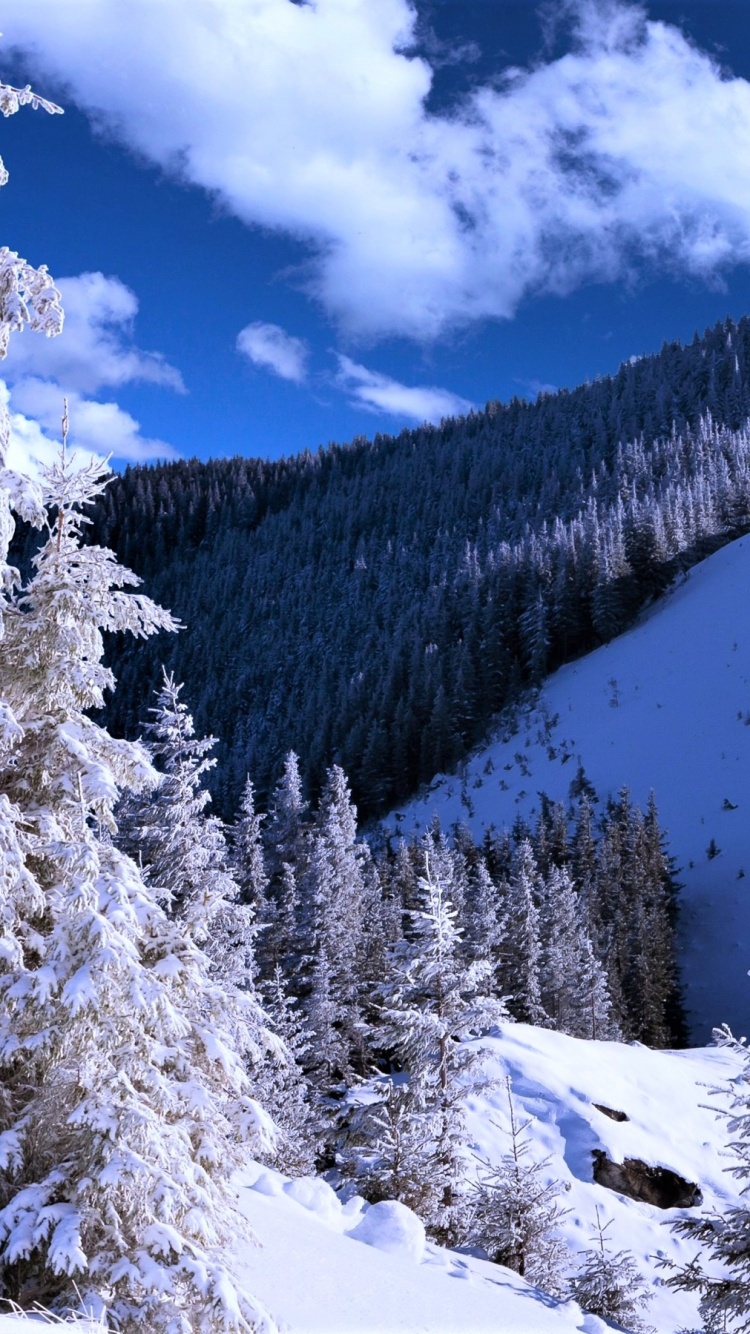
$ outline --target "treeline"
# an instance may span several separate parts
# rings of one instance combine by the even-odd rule
[[[291,752],[265,818],[255,813],[251,783],[246,786],[239,822],[234,826],[235,874],[259,926],[256,956],[260,977],[270,982],[280,971],[311,1032],[311,1065],[328,1079],[368,1070],[381,1047],[377,996],[392,960],[410,937],[422,879],[438,882],[454,916],[463,968],[485,968],[487,993],[504,1000],[513,1019],[555,1028],[576,1037],[637,1040],[656,1047],[684,1045],[685,1034],[674,949],[678,886],[660,829],[653,794],[644,813],[634,805],[626,788],[597,815],[598,798],[581,772],[573,785],[577,798],[567,807],[544,800],[534,828],[519,818],[510,832],[490,828],[478,845],[465,825],[448,835],[436,819],[421,839],[385,839],[378,847],[357,837],[357,818],[346,777],[338,765],[330,768],[314,815],[303,798],[298,759]]]
[[[436,821],[420,839],[385,839],[378,847],[358,837],[356,809],[342,768],[331,766],[314,811],[304,798],[297,756],[289,753],[266,816],[258,815],[248,779],[237,821],[228,829],[205,811],[210,740],[198,740],[172,679],[165,679],[149,729],[148,749],[164,775],[158,789],[129,796],[120,811],[118,842],[125,852],[139,856],[145,880],[167,899],[170,915],[200,923],[201,896],[224,897],[224,914],[208,936],[208,949],[220,971],[234,974],[233,951],[246,955],[249,939],[241,914],[253,920],[252,967],[246,976],[287,1056],[281,1067],[273,1053],[256,1074],[256,1092],[275,1120],[279,1137],[272,1161],[289,1172],[327,1169],[339,1185],[361,1192],[372,1202],[397,1199],[419,1213],[434,1238],[447,1245],[475,1244],[558,1297],[575,1290],[590,1310],[600,1311],[594,1295],[568,1275],[573,1260],[555,1232],[562,1212],[557,1184],[544,1179],[544,1163],[526,1159],[525,1127],[517,1125],[508,1082],[512,1143],[510,1156],[473,1174],[467,1168],[466,1102],[487,1088],[482,1050],[471,1041],[514,1019],[592,1040],[637,1040],[656,1046],[681,1044],[685,1036],[673,946],[678,891],[652,796],[644,813],[624,790],[597,815],[598,798],[580,770],[567,807],[544,800],[533,829],[519,818],[511,831],[488,830],[479,845],[464,826],[448,837]]]
[[[687,347],[668,345],[656,356],[625,363],[616,375],[530,403],[489,404],[486,411],[416,430],[272,463],[239,458],[132,468],[116,479],[93,509],[90,539],[110,546],[145,579],[147,591],[174,610],[188,628],[168,644],[112,647],[111,660],[120,684],[106,721],[117,734],[137,733],[163,660],[188,686],[198,728],[220,733],[220,764],[211,783],[217,807],[226,817],[235,814],[247,772],[253,774],[260,806],[266,806],[289,748],[301,753],[308,789],[319,792],[332,762],[345,768],[363,818],[375,816],[456,761],[484,735],[493,716],[540,675],[618,633],[674,574],[750,523],[750,382],[750,320],[721,324]]]

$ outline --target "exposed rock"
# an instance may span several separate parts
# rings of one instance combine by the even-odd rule
[[[699,1186],[686,1180],[670,1169],[658,1166],[651,1166],[640,1160],[626,1158],[622,1164],[613,1163],[603,1150],[593,1150],[593,1179],[599,1184],[636,1200],[645,1202],[663,1209],[693,1207],[702,1203],[702,1194]]]
[[[630,1119],[626,1113],[608,1107],[600,1104],[593,1104],[594,1107],[609,1118],[617,1122],[626,1122]]]

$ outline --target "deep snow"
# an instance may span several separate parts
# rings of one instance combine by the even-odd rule
[[[652,788],[684,883],[681,960],[693,1041],[708,1041],[713,1027],[727,1021],[738,1034],[750,1031],[750,711],[750,537],[734,541],[696,567],[645,613],[635,628],[548,678],[535,703],[520,714],[516,735],[502,735],[473,755],[455,776],[436,778],[429,790],[391,816],[387,824],[406,833],[425,828],[436,811],[445,828],[460,820],[480,835],[488,824],[511,826],[518,812],[530,816],[538,809],[540,791],[565,802],[579,763],[603,799],[626,784],[637,802],[644,805]],[[721,852],[710,860],[707,852],[712,838]]]
[[[738,1199],[738,1189],[721,1150],[724,1136],[709,1091],[737,1074],[737,1056],[715,1048],[676,1052],[654,1052],[638,1044],[590,1043],[520,1024],[508,1024],[478,1044],[486,1049],[486,1073],[496,1084],[470,1101],[468,1116],[467,1175],[475,1175],[481,1159],[496,1163],[507,1149],[508,1106],[502,1080],[509,1073],[520,1119],[532,1118],[528,1132],[538,1159],[550,1158],[547,1173],[562,1184],[562,1202],[570,1211],[559,1229],[570,1251],[570,1269],[592,1236],[597,1204],[609,1228],[614,1249],[630,1248],[655,1295],[645,1317],[659,1334],[671,1334],[698,1324],[695,1298],[666,1289],[656,1258],[689,1259],[695,1247],[671,1234],[668,1223],[687,1211],[665,1210],[630,1200],[592,1182],[592,1149],[603,1148],[615,1162],[631,1156],[676,1171],[702,1188],[705,1209],[722,1208]],[[292,1180],[257,1164],[237,1177],[238,1204],[248,1229],[236,1242],[238,1269],[248,1288],[268,1307],[284,1334],[499,1334],[605,1334],[606,1325],[571,1302],[556,1303],[506,1269],[466,1254],[443,1250],[426,1241],[421,1221],[401,1204],[385,1203],[369,1207],[357,1196],[343,1203],[324,1179]],[[23,1321],[0,1315],[0,1334],[21,1334]],[[595,1102],[625,1113],[630,1119],[618,1124],[596,1109]]]
[[[697,1325],[696,1301],[665,1287],[657,1256],[688,1259],[696,1248],[672,1234],[667,1223],[687,1211],[665,1210],[627,1199],[592,1182],[592,1148],[603,1148],[615,1162],[629,1156],[671,1169],[702,1186],[705,1208],[721,1207],[738,1199],[738,1188],[721,1153],[722,1133],[707,1086],[722,1084],[737,1071],[737,1057],[714,1048],[672,1053],[652,1051],[637,1044],[587,1043],[545,1030],[510,1024],[480,1044],[487,1048],[487,1073],[498,1081],[494,1089],[471,1100],[466,1171],[476,1173],[479,1157],[495,1163],[507,1149],[508,1108],[502,1080],[509,1073],[519,1114],[530,1118],[534,1154],[549,1159],[549,1175],[563,1183],[562,1203],[571,1210],[561,1228],[574,1269],[578,1252],[590,1243],[598,1204],[615,1249],[630,1248],[655,1294],[645,1318],[662,1334]],[[249,1285],[291,1334],[496,1334],[499,1329],[525,1334],[600,1333],[606,1326],[571,1303],[557,1304],[502,1267],[425,1243],[420,1222],[404,1208],[380,1205],[369,1208],[357,1197],[343,1205],[324,1181],[290,1183],[277,1173],[256,1167],[239,1181],[240,1205],[261,1246],[243,1248],[241,1264]],[[597,1102],[626,1113],[630,1120],[617,1124],[595,1108]]]

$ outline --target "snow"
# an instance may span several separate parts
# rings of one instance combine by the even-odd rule
[[[591,1243],[597,1205],[614,1249],[629,1249],[654,1295],[645,1317],[659,1334],[672,1334],[698,1324],[695,1297],[665,1288],[657,1256],[684,1261],[693,1255],[694,1245],[673,1235],[668,1222],[694,1210],[665,1210],[629,1199],[592,1182],[592,1149],[602,1149],[617,1163],[629,1156],[670,1168],[702,1188],[705,1209],[722,1208],[738,1200],[738,1187],[721,1152],[722,1131],[709,1090],[737,1075],[737,1056],[717,1047],[676,1052],[653,1051],[640,1045],[582,1041],[547,1030],[510,1022],[480,1042],[494,1084],[469,1101],[467,1173],[476,1174],[482,1159],[496,1163],[507,1149],[508,1110],[503,1080],[509,1073],[519,1119],[532,1118],[528,1130],[536,1157],[550,1160],[546,1172],[562,1184],[562,1201],[569,1211],[560,1228],[574,1270],[578,1252]],[[270,1311],[284,1334],[478,1334],[605,1334],[606,1326],[572,1301],[558,1303],[506,1269],[470,1254],[444,1250],[425,1240],[421,1222],[405,1207],[390,1201],[369,1206],[357,1195],[343,1203],[324,1179],[292,1179],[257,1164],[235,1178],[239,1209],[248,1224],[247,1236],[236,1241],[238,1276]],[[0,1334],[20,1334],[20,1318],[0,1315]],[[596,1108],[597,1103],[626,1114],[629,1120],[616,1123]]]
[[[386,1253],[397,1253],[418,1263],[424,1254],[426,1239],[424,1224],[413,1211],[397,1201],[383,1201],[375,1204],[365,1213],[361,1221],[349,1234],[353,1238]]]
[[[438,776],[427,792],[392,815],[386,823],[406,834],[425,829],[435,811],[446,828],[460,820],[480,835],[488,824],[511,826],[518,813],[531,817],[539,807],[538,792],[565,802],[579,763],[603,800],[626,784],[637,802],[644,805],[652,788],[684,883],[681,959],[693,1041],[708,1041],[713,1026],[727,1021],[738,1035],[750,1030],[750,769],[750,537],[733,542],[700,564],[649,610],[631,631],[549,677],[535,703],[520,716],[517,734],[501,736],[472,756],[456,777]],[[707,854],[712,838],[721,852],[711,860]]]
[[[252,1172],[240,1188],[240,1206],[261,1246],[245,1250],[240,1262],[242,1274],[251,1290],[267,1305],[286,1334],[454,1334],[463,1329],[475,1334],[497,1334],[498,1328],[523,1334],[606,1334],[604,1322],[582,1314],[575,1303],[557,1304],[503,1268],[427,1244],[420,1263],[414,1258],[412,1233],[405,1228],[401,1247],[396,1245],[396,1231],[379,1204],[361,1214],[340,1207],[336,1216],[316,1214],[293,1200],[286,1191],[274,1196],[252,1189]],[[356,1236],[369,1212],[384,1220],[372,1230],[383,1239],[389,1229],[393,1250],[363,1243]]]
[[[67,1329],[70,1334],[104,1334],[106,1328],[99,1321],[82,1319],[66,1321],[59,1321],[51,1316],[47,1316],[42,1313],[20,1313],[16,1314],[0,1314],[0,1334],[22,1334],[21,1324],[32,1325],[41,1334],[42,1329],[59,1328]]]
[[[698,1323],[695,1297],[665,1288],[659,1255],[683,1262],[693,1256],[694,1245],[672,1234],[668,1222],[696,1210],[665,1210],[627,1198],[592,1182],[592,1149],[603,1149],[614,1162],[632,1156],[671,1169],[702,1188],[705,1209],[722,1208],[738,1200],[738,1189],[721,1150],[722,1133],[709,1092],[737,1074],[737,1057],[717,1048],[661,1053],[636,1044],[586,1042],[522,1024],[507,1024],[482,1041],[494,1086],[469,1101],[467,1172],[475,1174],[482,1159],[496,1163],[507,1149],[508,1108],[502,1080],[509,1073],[520,1119],[531,1118],[529,1133],[538,1159],[549,1157],[548,1174],[562,1183],[562,1202],[570,1211],[560,1226],[574,1271],[578,1253],[591,1243],[598,1207],[614,1249],[630,1249],[654,1296],[645,1318],[661,1334],[673,1334]],[[604,1334],[604,1323],[581,1312],[575,1302],[557,1303],[509,1271],[469,1254],[443,1250],[425,1239],[419,1220],[405,1207],[389,1201],[369,1206],[357,1195],[342,1205],[325,1181],[290,1180],[271,1170],[257,1166],[238,1177],[239,1205],[260,1245],[238,1247],[241,1275],[288,1334],[455,1334],[460,1330],[489,1334],[501,1329],[513,1334]],[[616,1123],[596,1108],[597,1103],[625,1113],[630,1120]]]

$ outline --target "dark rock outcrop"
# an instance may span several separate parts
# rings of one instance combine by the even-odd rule
[[[603,1150],[593,1150],[593,1181],[607,1188],[639,1201],[645,1202],[662,1209],[694,1207],[702,1202],[702,1194],[699,1186],[686,1180],[670,1169],[658,1166],[651,1166],[638,1159],[626,1158],[622,1164],[613,1163]]]
[[[594,1107],[609,1118],[617,1122],[626,1122],[630,1119],[626,1113],[608,1107],[600,1104],[593,1104]]]

